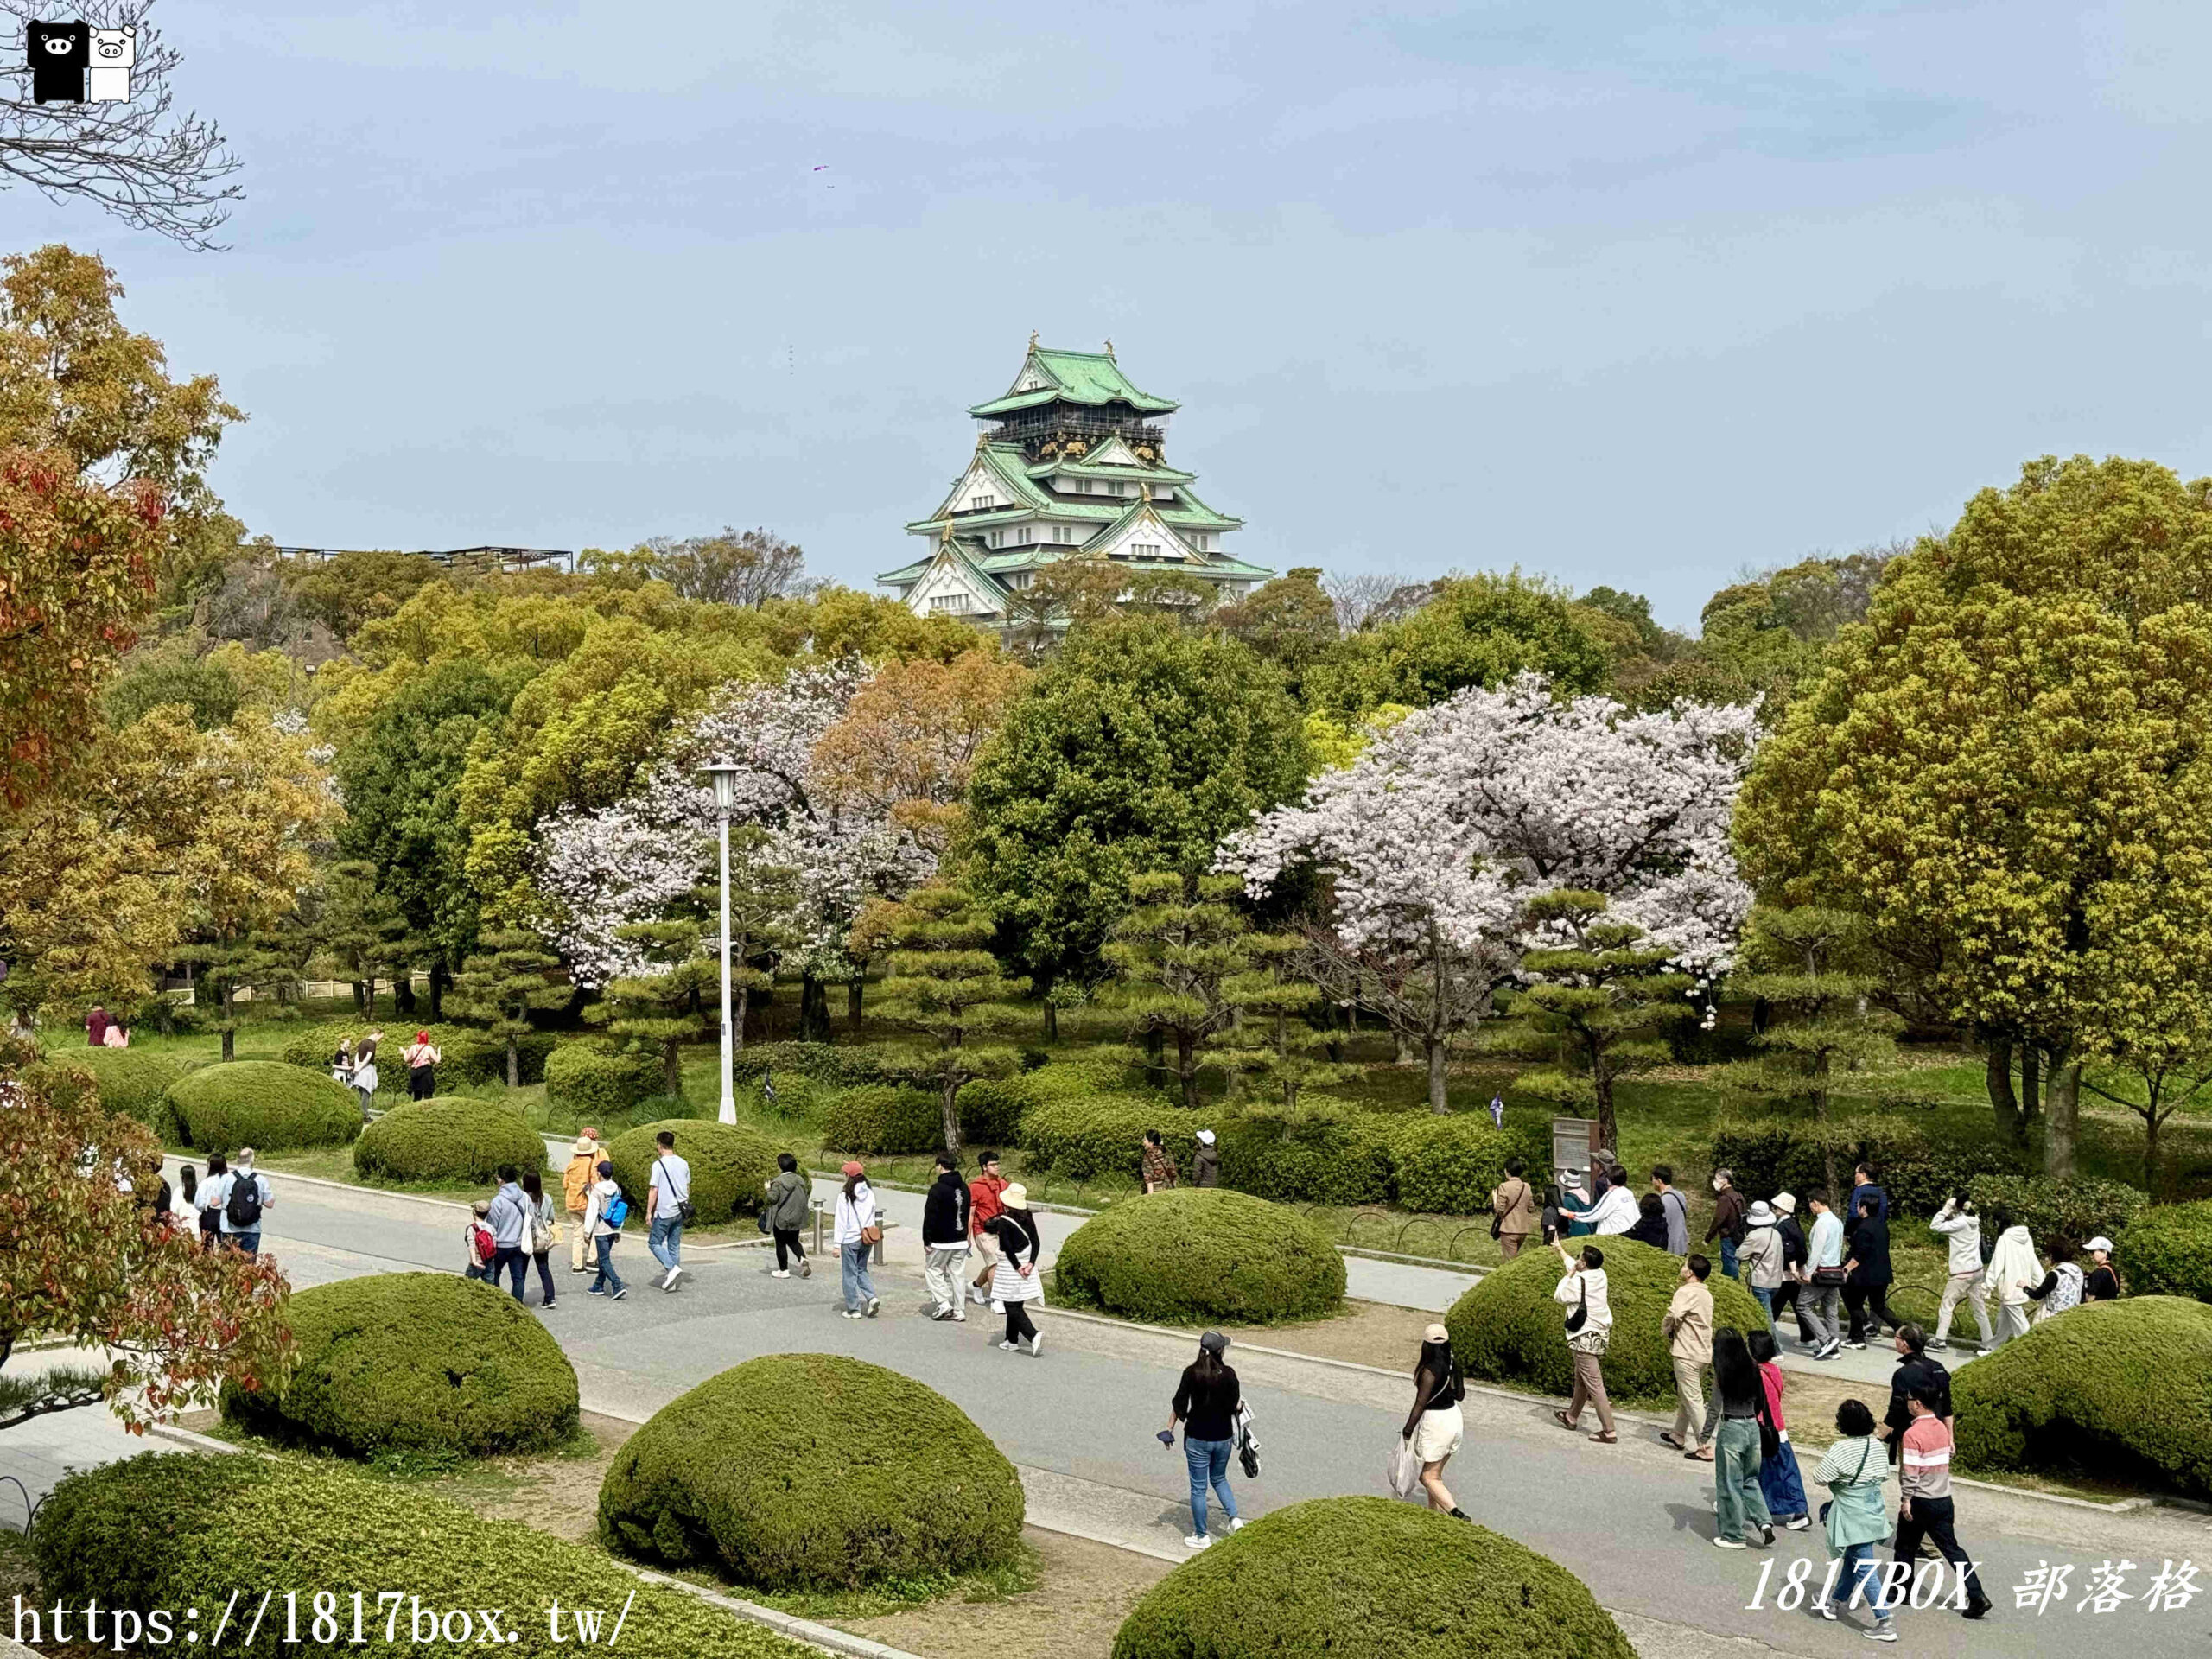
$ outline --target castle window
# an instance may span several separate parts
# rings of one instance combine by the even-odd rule
[[[1159,558],[1161,555],[1161,545],[1157,543],[1130,543],[1128,549],[1130,556],[1142,558]]]
[[[973,610],[973,596],[965,591],[937,594],[930,599],[930,609],[934,613],[966,613]]]
[[[987,492],[979,492],[969,499],[969,506],[971,511],[988,511],[995,508],[999,505],[995,494]]]

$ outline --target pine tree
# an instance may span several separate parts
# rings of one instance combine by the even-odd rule
[[[988,1040],[1011,1030],[1024,1019],[1013,1001],[1028,992],[1030,981],[1005,976],[989,948],[995,928],[969,893],[957,885],[935,885],[917,890],[899,904],[872,906],[856,929],[869,949],[889,941],[888,975],[879,989],[879,1016],[932,1039],[935,1048],[915,1044],[893,1052],[888,1061],[899,1073],[939,1091],[945,1147],[957,1154],[960,1147],[957,1097],[961,1088],[978,1078],[1011,1076],[1020,1062],[1013,1046]]]
[[[1618,1147],[1615,1088],[1620,1078],[1669,1061],[1669,1050],[1656,1035],[1662,1026],[1694,1013],[1686,996],[1694,983],[1688,975],[1667,970],[1671,952],[1643,943],[1645,931],[1634,924],[1604,920],[1609,901],[1595,892],[1563,889],[1540,896],[1525,906],[1524,926],[1538,938],[1560,938],[1559,947],[1530,949],[1522,957],[1522,971],[1536,978],[1512,997],[1513,1024],[1500,1044],[1527,1055],[1556,1058],[1555,1066],[1522,1075],[1516,1085],[1522,1091],[1594,1116],[1604,1147]]]
[[[1308,1016],[1323,1002],[1319,987],[1296,973],[1293,963],[1303,942],[1287,936],[1252,935],[1248,941],[1255,965],[1226,983],[1224,995],[1236,1010],[1236,1021],[1222,1039],[1217,1057],[1230,1070],[1233,1090],[1243,1077],[1279,1096],[1284,1109],[1295,1112],[1301,1091],[1360,1075],[1364,1068],[1330,1058],[1335,1040],[1330,1033],[1315,1028]]]
[[[769,863],[764,855],[768,835],[757,826],[734,827],[731,838],[730,913],[730,971],[733,1001],[733,1050],[741,1050],[751,995],[772,989],[774,974],[756,963],[772,960],[796,941],[792,918],[798,902],[798,883],[792,870]],[[696,896],[708,914],[717,914],[718,893],[714,888],[702,888]]]
[[[479,941],[482,950],[467,958],[454,987],[456,1011],[464,1020],[480,1026],[505,1045],[507,1085],[519,1086],[519,1040],[531,1031],[528,1013],[563,1007],[570,994],[568,986],[550,982],[546,975],[559,965],[558,958],[546,950],[534,934],[520,930],[504,930],[483,933]]]
[[[1239,1006],[1230,988],[1249,976],[1263,953],[1262,940],[1231,899],[1242,890],[1239,878],[1221,874],[1190,878],[1169,871],[1135,874],[1129,883],[1135,906],[1115,925],[1103,954],[1116,975],[1101,1000],[1123,1014],[1129,1035],[1145,1044],[1147,1064],[1158,1066],[1170,1040],[1174,1046],[1173,1073],[1185,1106],[1198,1106],[1198,1074],[1209,1048],[1236,1023]]]
[[[408,926],[397,902],[378,887],[377,867],[370,861],[344,861],[329,867],[323,882],[315,931],[317,946],[335,963],[339,976],[352,983],[359,1012],[375,1014],[378,983],[405,971]]]
[[[660,1049],[664,1070],[664,1093],[674,1098],[682,1096],[681,1047],[685,1042],[700,1040],[715,1028],[712,1018],[702,1010],[702,997],[719,998],[719,964],[702,948],[702,929],[697,921],[679,918],[627,925],[615,930],[616,939],[639,948],[647,963],[641,972],[617,976],[604,987],[602,1001],[587,1011],[587,1019],[637,1046]]]
[[[1867,1000],[1881,982],[1868,968],[1864,923],[1845,912],[1805,905],[1790,908],[1756,907],[1749,918],[1742,957],[1750,970],[1731,976],[1732,992],[1764,1001],[1787,1014],[1754,1036],[1757,1056],[1715,1069],[1712,1079],[1724,1096],[1807,1113],[1817,1126],[1827,1124],[1832,1092],[1840,1074],[1891,1069],[1897,1062],[1894,1033],[1904,1023],[1892,1014],[1871,1007]],[[1825,1180],[1831,1195],[1843,1191],[1832,1141],[1821,1135]]]

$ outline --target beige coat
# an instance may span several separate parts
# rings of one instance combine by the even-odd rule
[[[1509,1177],[1494,1190],[1492,1197],[1494,1215],[1499,1219],[1499,1234],[1525,1236],[1537,1230],[1539,1212],[1533,1192],[1527,1181],[1516,1177]]]
[[[1681,1286],[1673,1296],[1662,1331],[1669,1339],[1672,1357],[1703,1365],[1711,1362],[1714,1297],[1703,1282],[1694,1281]]]

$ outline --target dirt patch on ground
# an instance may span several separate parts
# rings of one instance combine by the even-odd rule
[[[598,1497],[606,1475],[620,1446],[637,1429],[636,1424],[585,1412],[581,1414],[579,1440],[558,1454],[488,1459],[435,1484],[438,1492],[486,1517],[515,1520],[570,1541],[591,1544],[596,1535]]]
[[[997,1600],[973,1603],[950,1599],[873,1618],[833,1621],[836,1627],[930,1659],[1106,1659],[1116,1631],[1134,1603],[1173,1567],[1166,1561],[1030,1527],[1024,1537],[1041,1560],[1038,1588]]]

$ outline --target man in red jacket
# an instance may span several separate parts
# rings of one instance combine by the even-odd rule
[[[978,1177],[970,1183],[970,1231],[976,1244],[980,1271],[970,1287],[971,1297],[977,1304],[988,1304],[989,1299],[985,1288],[1002,1255],[996,1240],[988,1230],[988,1224],[1004,1211],[1000,1196],[1010,1184],[1001,1176],[997,1153],[987,1150],[982,1154]]]
[[[103,1005],[95,1004],[87,1017],[86,1027],[89,1047],[100,1047],[104,1046],[106,1031],[111,1020]]]

